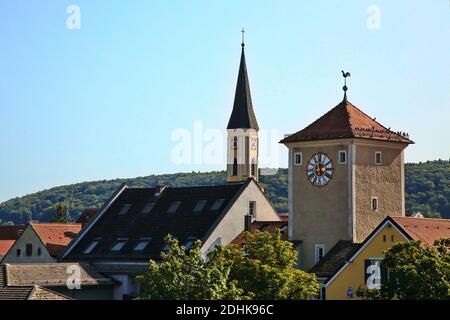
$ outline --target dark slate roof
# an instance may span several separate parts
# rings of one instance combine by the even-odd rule
[[[226,212],[229,207],[252,180],[250,179],[245,182],[214,186],[187,187],[179,188],[165,188],[158,197],[156,188],[129,188],[125,187],[123,191],[118,193],[117,197],[106,210],[101,210],[85,228],[74,241],[73,248],[69,247],[63,256],[66,261],[127,261],[146,262],[150,259],[160,259],[160,253],[164,246],[163,239],[168,233],[175,237],[183,244],[192,238],[204,240]],[[140,239],[152,238],[143,251],[134,250]],[[128,240],[120,251],[114,252],[111,249],[119,238]],[[207,200],[202,212],[192,212],[200,200]],[[96,239],[98,243],[91,253],[84,253],[85,249]],[[178,210],[174,213],[168,213],[168,209],[176,202],[181,202]],[[222,204],[218,210],[212,210],[212,206],[218,198],[224,200]],[[154,202],[154,206],[150,213],[144,213],[143,209],[149,204]],[[131,206],[125,214],[119,214],[127,204]]]
[[[244,47],[242,47],[241,59],[235,95],[234,103],[232,113],[228,124],[227,129],[252,129],[259,130],[258,124],[253,109],[249,81],[247,71],[244,49]]]
[[[328,278],[332,277],[359,248],[360,244],[349,241],[340,240],[336,244],[332,249],[328,251],[326,255],[310,270],[311,273],[315,273],[318,277]]]
[[[366,114],[351,103],[345,99],[335,107],[321,117],[305,128],[287,137],[280,142],[283,143],[318,140],[346,138],[362,138],[394,142],[398,142],[410,144],[414,142],[408,138],[407,134],[399,132],[395,132],[385,127]]]

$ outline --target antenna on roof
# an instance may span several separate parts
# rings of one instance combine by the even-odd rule
[[[351,76],[350,72],[344,72],[343,70],[341,71],[343,76],[345,80],[345,82],[343,87],[344,95],[343,101],[347,102],[347,95],[346,93],[348,89],[346,82],[348,76],[349,77]]]

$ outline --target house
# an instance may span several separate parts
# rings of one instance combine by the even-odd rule
[[[389,249],[396,243],[411,240],[420,240],[424,245],[429,246],[433,245],[434,241],[443,238],[450,238],[450,219],[415,218],[405,217],[387,217],[382,221],[362,243],[356,244],[349,241],[340,241],[329,251],[321,261],[309,271],[316,274],[322,284],[321,289],[321,298],[329,300],[342,300],[359,299],[356,295],[357,288],[379,289],[386,278],[387,274],[381,266],[385,251]]]
[[[6,283],[6,279],[5,266],[0,265],[0,300],[70,300],[70,298],[58,293],[45,288],[38,285],[16,286],[8,286]]]
[[[253,233],[257,231],[263,232],[267,232],[273,234],[279,230],[280,230],[281,234],[281,239],[288,242],[288,232],[287,234],[288,225],[287,221],[254,221],[249,225],[251,227],[245,226],[245,230],[238,235],[231,243],[239,245],[243,244],[244,236],[244,232],[248,231],[249,232]]]
[[[40,223],[30,222],[4,256],[1,262],[2,264],[9,263],[45,263],[56,262],[58,256],[81,229],[81,224],[44,223]]]
[[[15,225],[11,226],[7,225],[3,226],[4,225],[0,226],[0,262],[2,259],[7,253],[16,241],[20,235],[24,230],[26,227],[26,225]]]
[[[289,239],[293,241],[301,241],[299,267],[308,270],[324,257],[328,251],[340,241],[362,242],[379,223],[387,216],[405,216],[404,175],[404,149],[413,142],[406,133],[393,131],[365,113],[347,99],[347,86],[344,85],[344,99],[330,110],[302,130],[287,136],[281,141],[289,150],[288,180],[289,206]],[[348,77],[350,73],[344,73],[344,78]]]
[[[0,276],[3,280],[2,288],[13,290],[23,290],[37,286],[63,296],[78,300],[109,300],[113,298],[114,287],[121,284],[97,271],[92,265],[85,263],[21,263],[19,264],[6,264],[0,266]],[[79,286],[75,285],[79,282]]]
[[[188,249],[197,238],[202,241],[201,251],[204,255],[218,244],[227,244],[234,240],[244,229],[244,216],[250,214],[252,221],[280,221],[277,213],[257,183],[252,177],[243,182],[230,183],[223,185],[175,188],[177,187],[130,188],[125,185],[120,187],[67,247],[61,256],[63,262],[89,262],[99,271],[119,281],[122,285],[115,290],[114,299],[122,299],[136,296],[139,292],[139,287],[135,280],[135,276],[146,272],[149,259],[160,260],[160,252],[167,249],[164,238],[169,233]]]

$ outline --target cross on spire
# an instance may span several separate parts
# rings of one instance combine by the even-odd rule
[[[242,35],[242,41],[241,46],[244,47],[245,45],[245,30],[243,27],[241,31]]]

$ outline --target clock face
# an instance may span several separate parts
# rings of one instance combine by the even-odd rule
[[[308,163],[306,171],[307,171],[307,177],[310,182],[315,186],[320,187],[325,186],[332,178],[333,170],[334,170],[333,166],[332,161],[326,154],[322,153],[317,153],[312,156]]]
[[[256,140],[251,140],[251,147],[252,149],[256,149],[257,145],[257,144]]]

